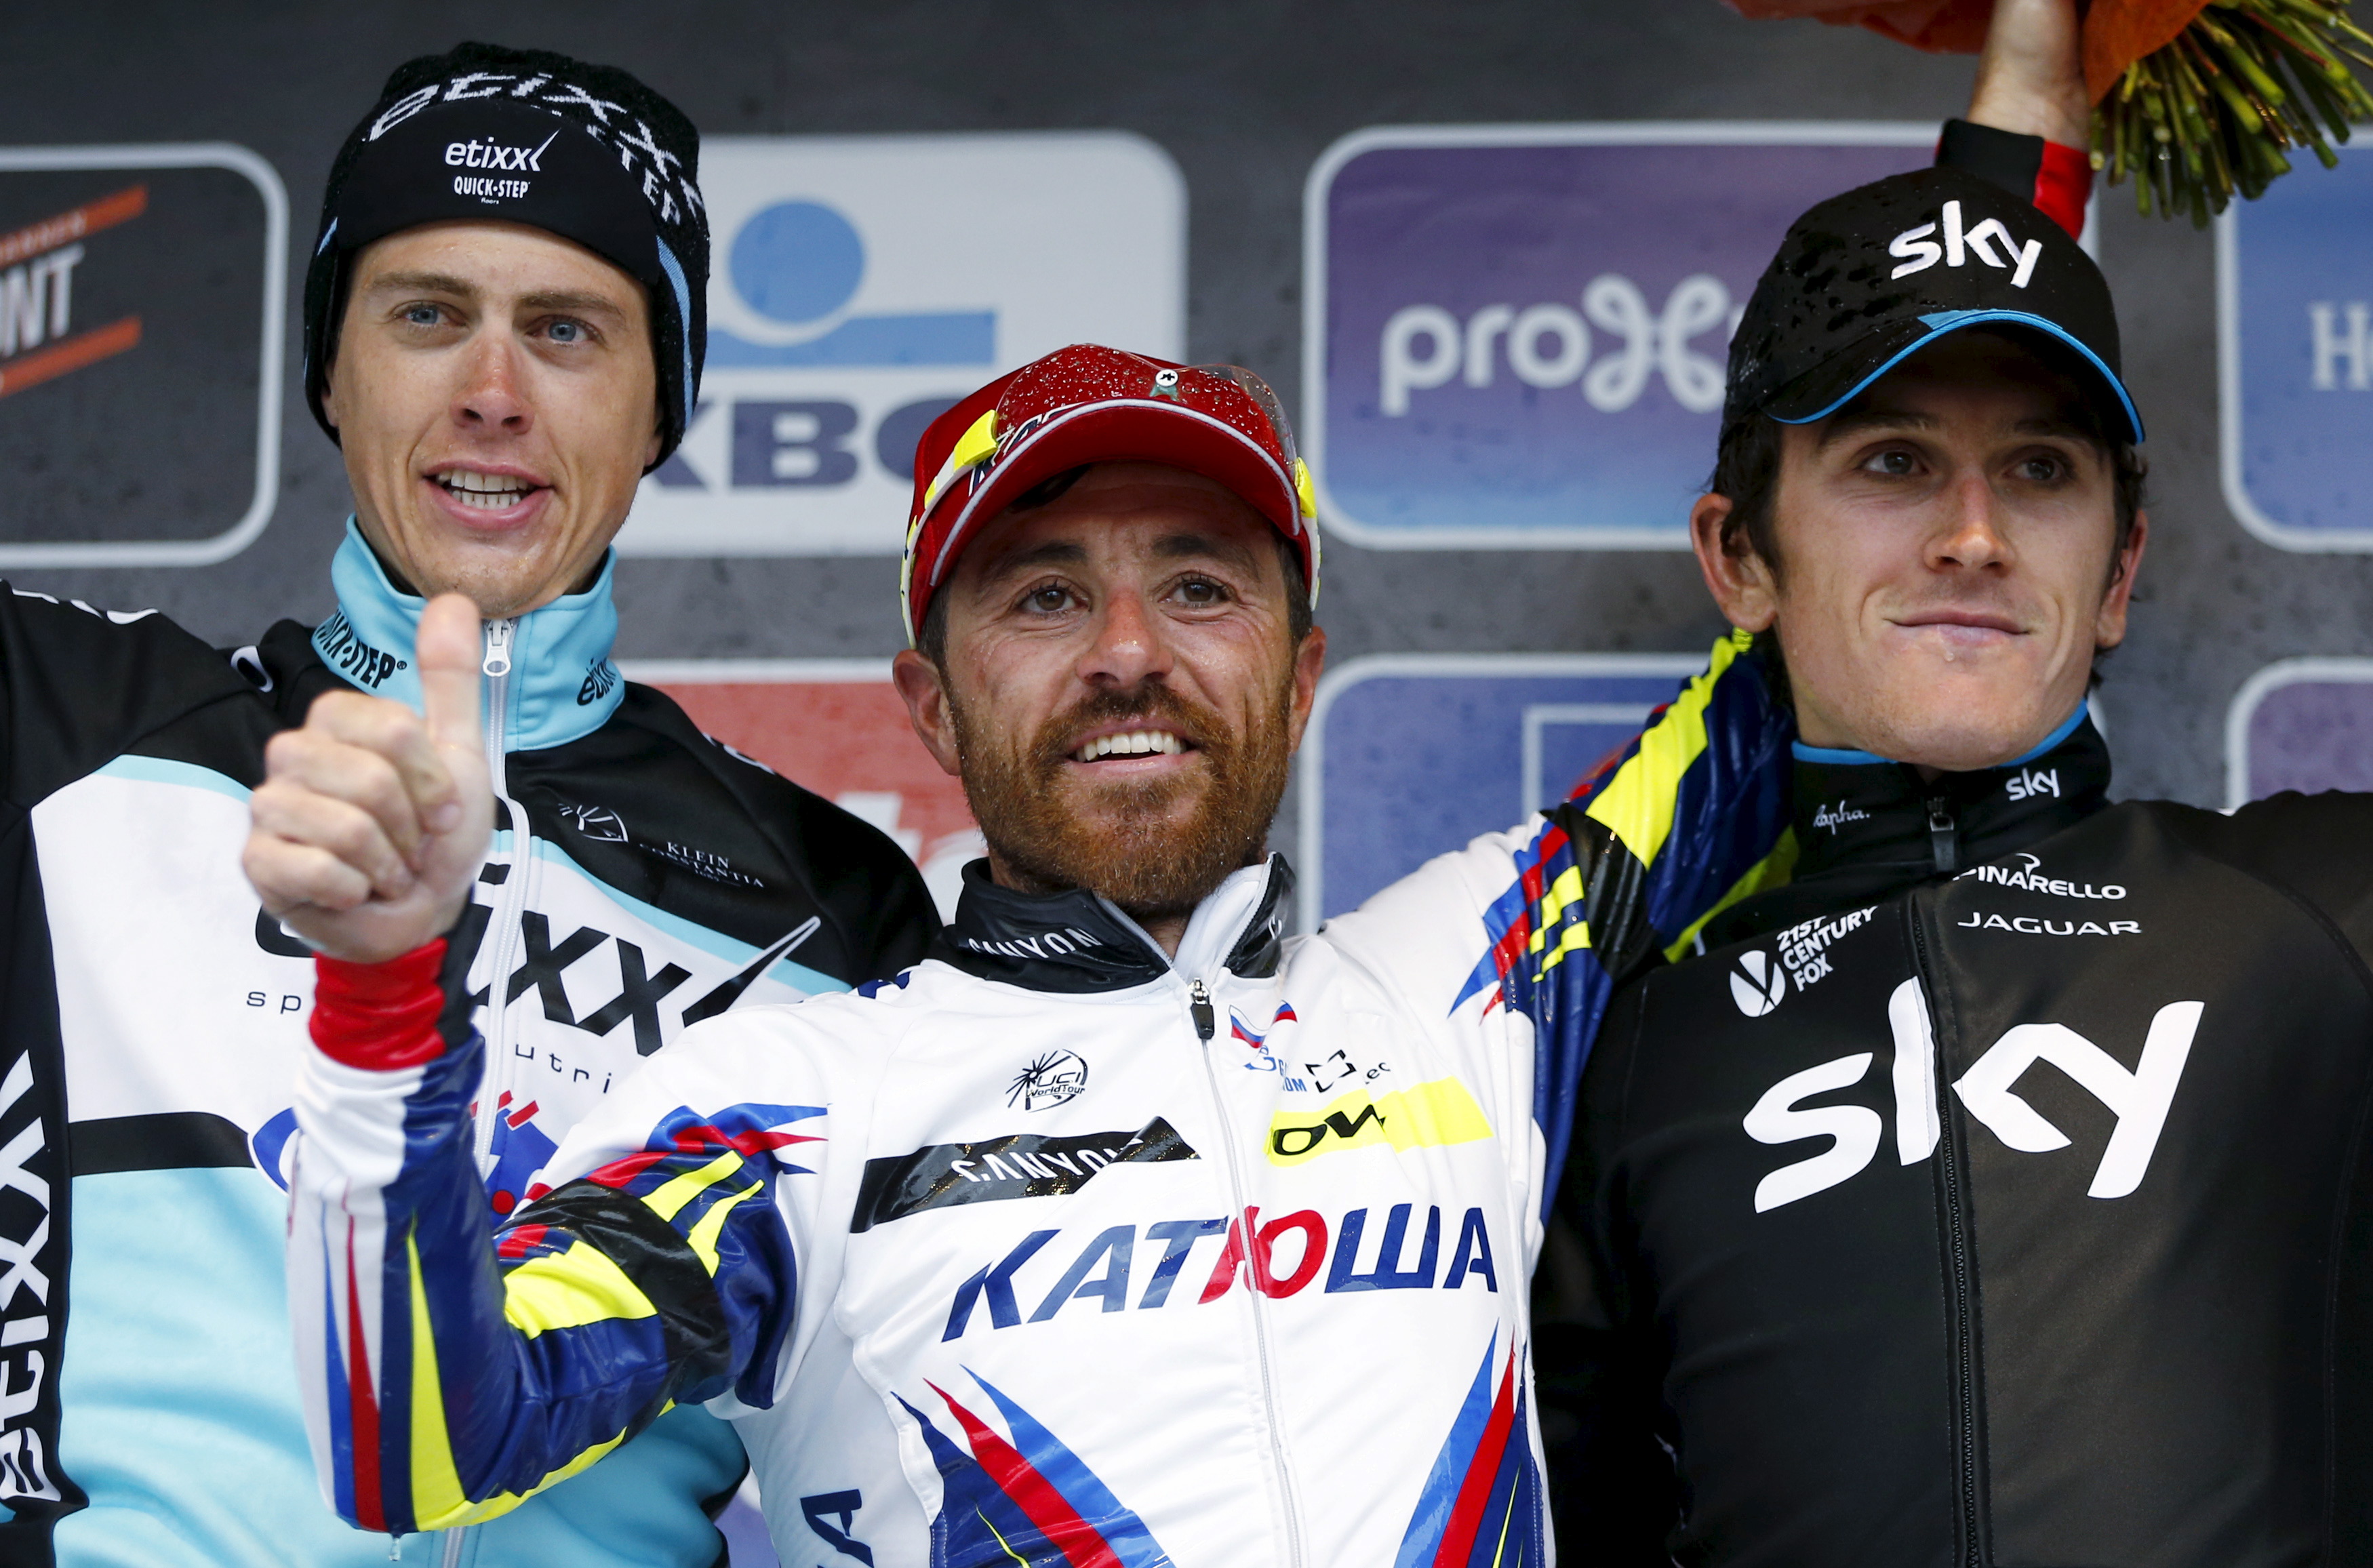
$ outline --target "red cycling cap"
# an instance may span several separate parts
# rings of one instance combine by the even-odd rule
[[[1186,367],[1096,345],[1073,345],[1051,353],[978,390],[934,420],[919,442],[915,467],[916,486],[902,566],[902,614],[911,646],[918,639],[931,600],[976,529],[1043,481],[1082,464],[1134,461],[1166,464],[1206,476],[1230,488],[1269,521],[1296,548],[1315,609],[1319,562],[1314,488],[1275,394],[1257,376],[1233,366]]]

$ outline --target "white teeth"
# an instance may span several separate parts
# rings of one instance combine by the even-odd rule
[[[1073,754],[1075,760],[1085,763],[1108,755],[1175,755],[1184,752],[1184,743],[1176,735],[1166,731],[1148,731],[1101,737],[1087,743]]]
[[[437,475],[438,482],[451,495],[467,506],[477,509],[497,509],[514,504],[532,488],[526,482],[511,476],[483,474],[467,470],[454,470]]]

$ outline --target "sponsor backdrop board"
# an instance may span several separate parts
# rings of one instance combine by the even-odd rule
[[[621,666],[625,676],[666,691],[703,731],[883,829],[920,865],[944,914],[952,914],[962,865],[984,851],[959,781],[942,772],[912,731],[905,707],[891,685],[887,660],[736,661],[628,661]]]
[[[2227,805],[2237,805],[2282,791],[2373,790],[2373,659],[2307,659],[2284,661],[2261,671],[2243,685],[2228,710],[2227,730]]]
[[[1304,442],[1319,481],[1323,521],[1348,539],[1375,547],[1685,548],[1687,511],[1713,462],[1729,337],[1759,275],[1794,216],[1822,197],[1930,161],[1935,123],[1899,125],[1650,124],[1369,130],[1335,144],[1310,172],[1305,199]]]
[[[2219,221],[2217,238],[2222,474],[2226,502],[2245,528],[2270,544],[2303,551],[2373,550],[2373,156],[2360,148],[2342,151],[2339,169],[2280,181],[2258,202],[2235,204]]]
[[[0,149],[0,566],[198,565],[227,558],[252,541],[270,520],[278,489],[286,196],[273,167],[242,146],[186,145]]]
[[[1177,166],[1151,141],[1117,132],[1000,135],[711,138],[702,146],[701,181],[713,231],[707,368],[699,408],[682,450],[646,479],[620,550],[642,556],[895,555],[903,544],[916,443],[930,420],[974,387],[1066,343],[1091,339],[1175,360],[1185,348],[1186,192]]]
[[[1353,661],[1327,674],[1321,685],[1300,762],[1300,891],[1303,929],[1352,907],[1398,877],[1480,834],[1507,829],[1565,797],[1592,766],[1635,734],[1653,707],[1668,700],[1703,661],[1691,655],[1381,655]]]

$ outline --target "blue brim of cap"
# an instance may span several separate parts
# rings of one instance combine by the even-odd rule
[[[2142,419],[2121,380],[2092,349],[2059,325],[2037,314],[2002,310],[1974,310],[1934,313],[1918,318],[1929,330],[1876,367],[1838,397],[1816,412],[1792,418],[1771,415],[1779,423],[1796,425],[1811,424],[1830,416],[1909,357],[1949,333],[1975,325],[1996,323],[2021,326],[2041,332],[2067,345],[2091,365],[2116,397],[2130,427],[2132,442],[2139,446],[2145,439]]]

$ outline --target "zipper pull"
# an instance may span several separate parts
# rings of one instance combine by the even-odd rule
[[[1953,873],[1958,868],[1957,824],[1946,799],[1941,796],[1928,798],[1926,805],[1931,843],[1935,872],[1940,875]]]
[[[1203,981],[1198,978],[1190,981],[1189,989],[1191,1014],[1199,1038],[1208,1044],[1215,1036],[1215,1013],[1209,992]]]
[[[515,617],[485,622],[485,655],[482,666],[483,673],[489,678],[499,678],[507,675],[511,670],[511,641],[517,623]]]

